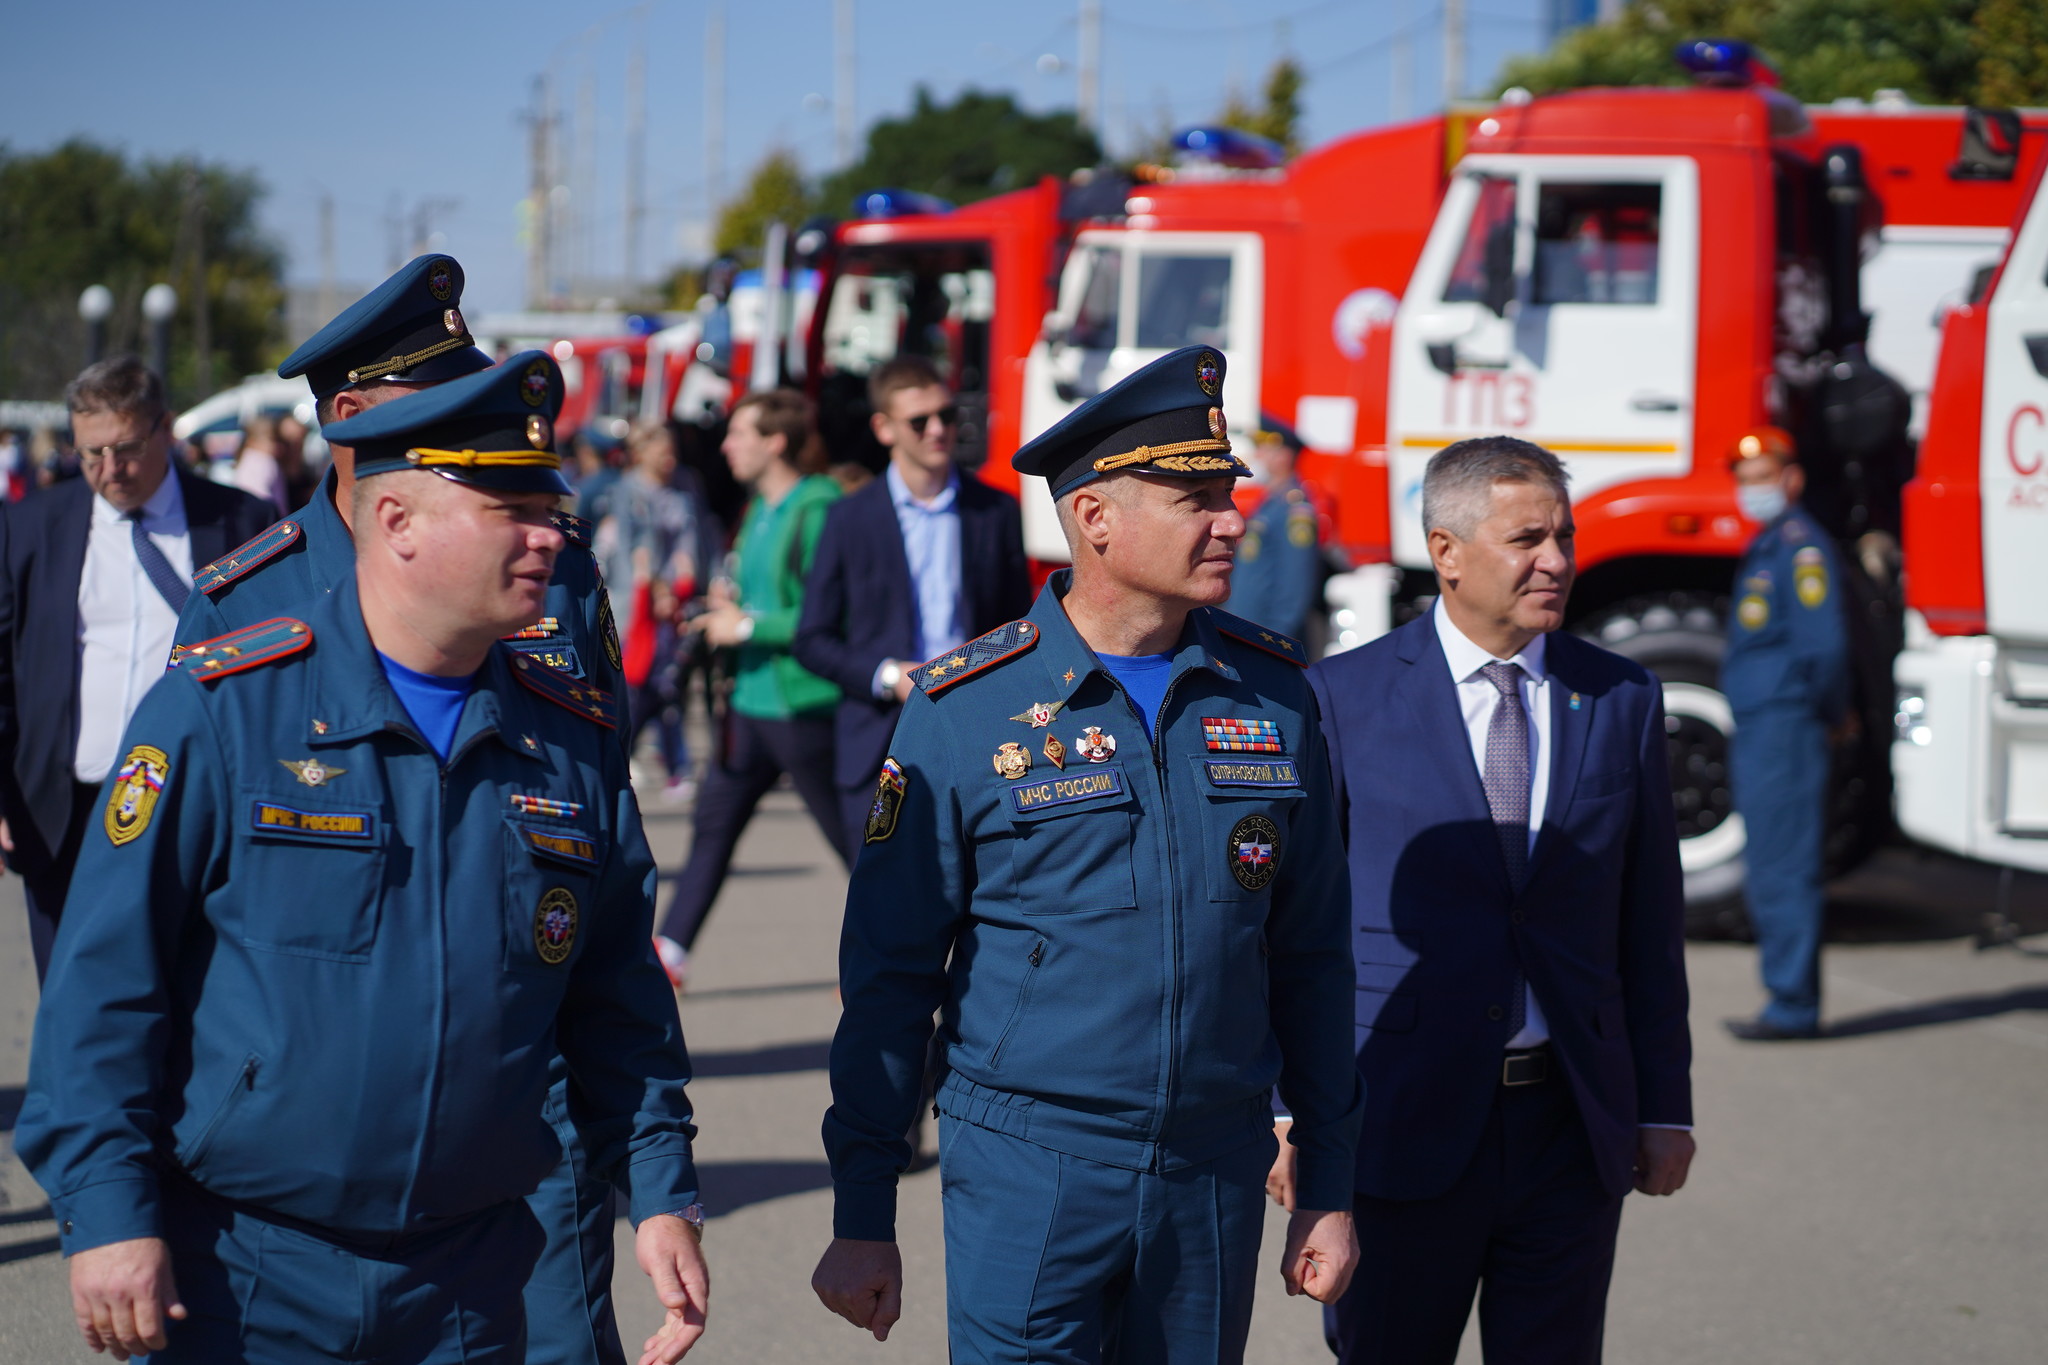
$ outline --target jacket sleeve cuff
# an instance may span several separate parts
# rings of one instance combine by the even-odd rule
[[[698,1179],[691,1156],[686,1153],[680,1155],[664,1154],[633,1162],[630,1167],[627,1182],[629,1220],[636,1229],[647,1218],[679,1211],[699,1201]]]
[[[861,1185],[841,1183],[835,1185],[833,1231],[835,1238],[892,1242],[896,1240],[895,1222],[897,1195],[895,1185]]]
[[[95,1183],[52,1199],[52,1211],[57,1220],[62,1251],[66,1256],[119,1241],[163,1236],[159,1184],[152,1175],[134,1175]]]
[[[1349,1158],[1299,1150],[1295,1183],[1295,1208],[1321,1211],[1350,1211],[1353,1206],[1354,1180],[1354,1162]]]

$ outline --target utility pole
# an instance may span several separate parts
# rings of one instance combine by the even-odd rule
[[[338,311],[336,299],[337,291],[335,258],[334,203],[332,194],[322,193],[319,202],[319,240],[320,280],[318,298],[318,314],[323,319],[331,319]]]
[[[645,81],[646,57],[643,30],[638,36],[629,58],[626,89],[626,146],[624,176],[624,250],[622,264],[625,295],[632,296],[637,290],[641,275],[640,254],[644,208],[643,181],[645,170]]]
[[[527,298],[529,307],[538,310],[546,307],[550,293],[551,201],[552,178],[549,167],[552,124],[547,76],[543,74],[535,78],[532,107],[528,114],[530,172]]]
[[[1447,109],[1464,94],[1466,46],[1466,0],[1443,0],[1442,10],[1443,40],[1443,105]]]
[[[1077,71],[1077,121],[1085,128],[1100,135],[1101,121],[1100,78],[1101,48],[1101,9],[1099,0],[1081,0],[1079,12],[1079,27]]]
[[[707,8],[704,66],[705,101],[704,122],[704,171],[707,237],[715,233],[715,223],[724,193],[724,124],[725,24],[722,4],[715,0]]]
[[[588,302],[596,269],[595,229],[596,221],[596,126],[594,76],[587,51],[584,68],[579,82],[574,142],[574,162],[569,179],[570,265],[570,291],[573,297]]]
[[[835,131],[835,164],[842,168],[851,164],[855,158],[857,127],[856,109],[855,10],[854,0],[835,0],[835,72],[834,95]]]

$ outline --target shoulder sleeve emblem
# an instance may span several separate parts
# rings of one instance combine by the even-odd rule
[[[864,843],[885,842],[894,834],[908,784],[907,774],[897,760],[892,756],[885,759],[879,775],[876,793],[870,807],[864,830]]]
[[[204,680],[217,679],[300,653],[311,645],[314,636],[307,625],[292,618],[278,617],[198,643],[176,647],[170,661],[170,667],[194,674]]]
[[[1230,638],[1305,668],[1310,662],[1301,642],[1280,632],[1271,630],[1225,612],[1210,608],[1211,619],[1218,631]]]
[[[277,523],[222,558],[203,567],[194,574],[194,584],[202,593],[210,595],[303,542],[303,534],[298,522],[286,520]]]
[[[573,544],[588,551],[592,543],[593,529],[590,522],[570,513],[558,511],[552,515],[552,524]]]
[[[1020,620],[1007,623],[969,642],[939,659],[930,661],[913,670],[909,676],[925,695],[934,695],[960,681],[1024,654],[1037,644],[1040,632],[1032,622]]]
[[[148,745],[135,745],[109,781],[107,802],[104,814],[104,828],[111,843],[118,847],[133,841],[145,832],[159,798],[170,777],[170,764],[164,751]]]
[[[566,672],[551,667],[529,654],[513,651],[509,662],[514,675],[523,686],[555,704],[607,729],[616,729],[609,693]]]
[[[1829,591],[1829,582],[1825,554],[1816,546],[1809,545],[1796,551],[1793,558],[1795,591],[1800,604],[1809,609],[1817,609],[1826,603]]]

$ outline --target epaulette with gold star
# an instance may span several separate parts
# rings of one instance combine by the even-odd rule
[[[294,618],[280,617],[190,645],[176,646],[167,667],[193,674],[205,681],[241,672],[300,653],[310,646],[314,637],[308,626]]]
[[[296,521],[286,520],[277,523],[223,557],[199,569],[194,575],[195,586],[204,594],[210,595],[303,542],[302,530]]]
[[[1209,608],[1212,624],[1224,635],[1305,668],[1310,661],[1301,642],[1280,632],[1274,631],[1215,608]]]
[[[1038,643],[1040,632],[1032,622],[1020,620],[1007,623],[911,671],[910,678],[927,695],[934,695],[960,681],[1022,655]]]
[[[566,672],[547,665],[531,655],[510,650],[510,646],[500,646],[510,653],[509,662],[515,677],[531,691],[554,703],[607,729],[616,729],[609,693]]]
[[[557,511],[552,514],[552,525],[573,544],[580,548],[587,550],[592,546],[593,528],[589,521],[567,512]]]

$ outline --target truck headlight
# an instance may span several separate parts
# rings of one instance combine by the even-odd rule
[[[1926,699],[1923,693],[1913,690],[1901,689],[1897,692],[1894,718],[1895,738],[1899,742],[1925,746],[1931,744],[1932,736],[1928,723]]]

